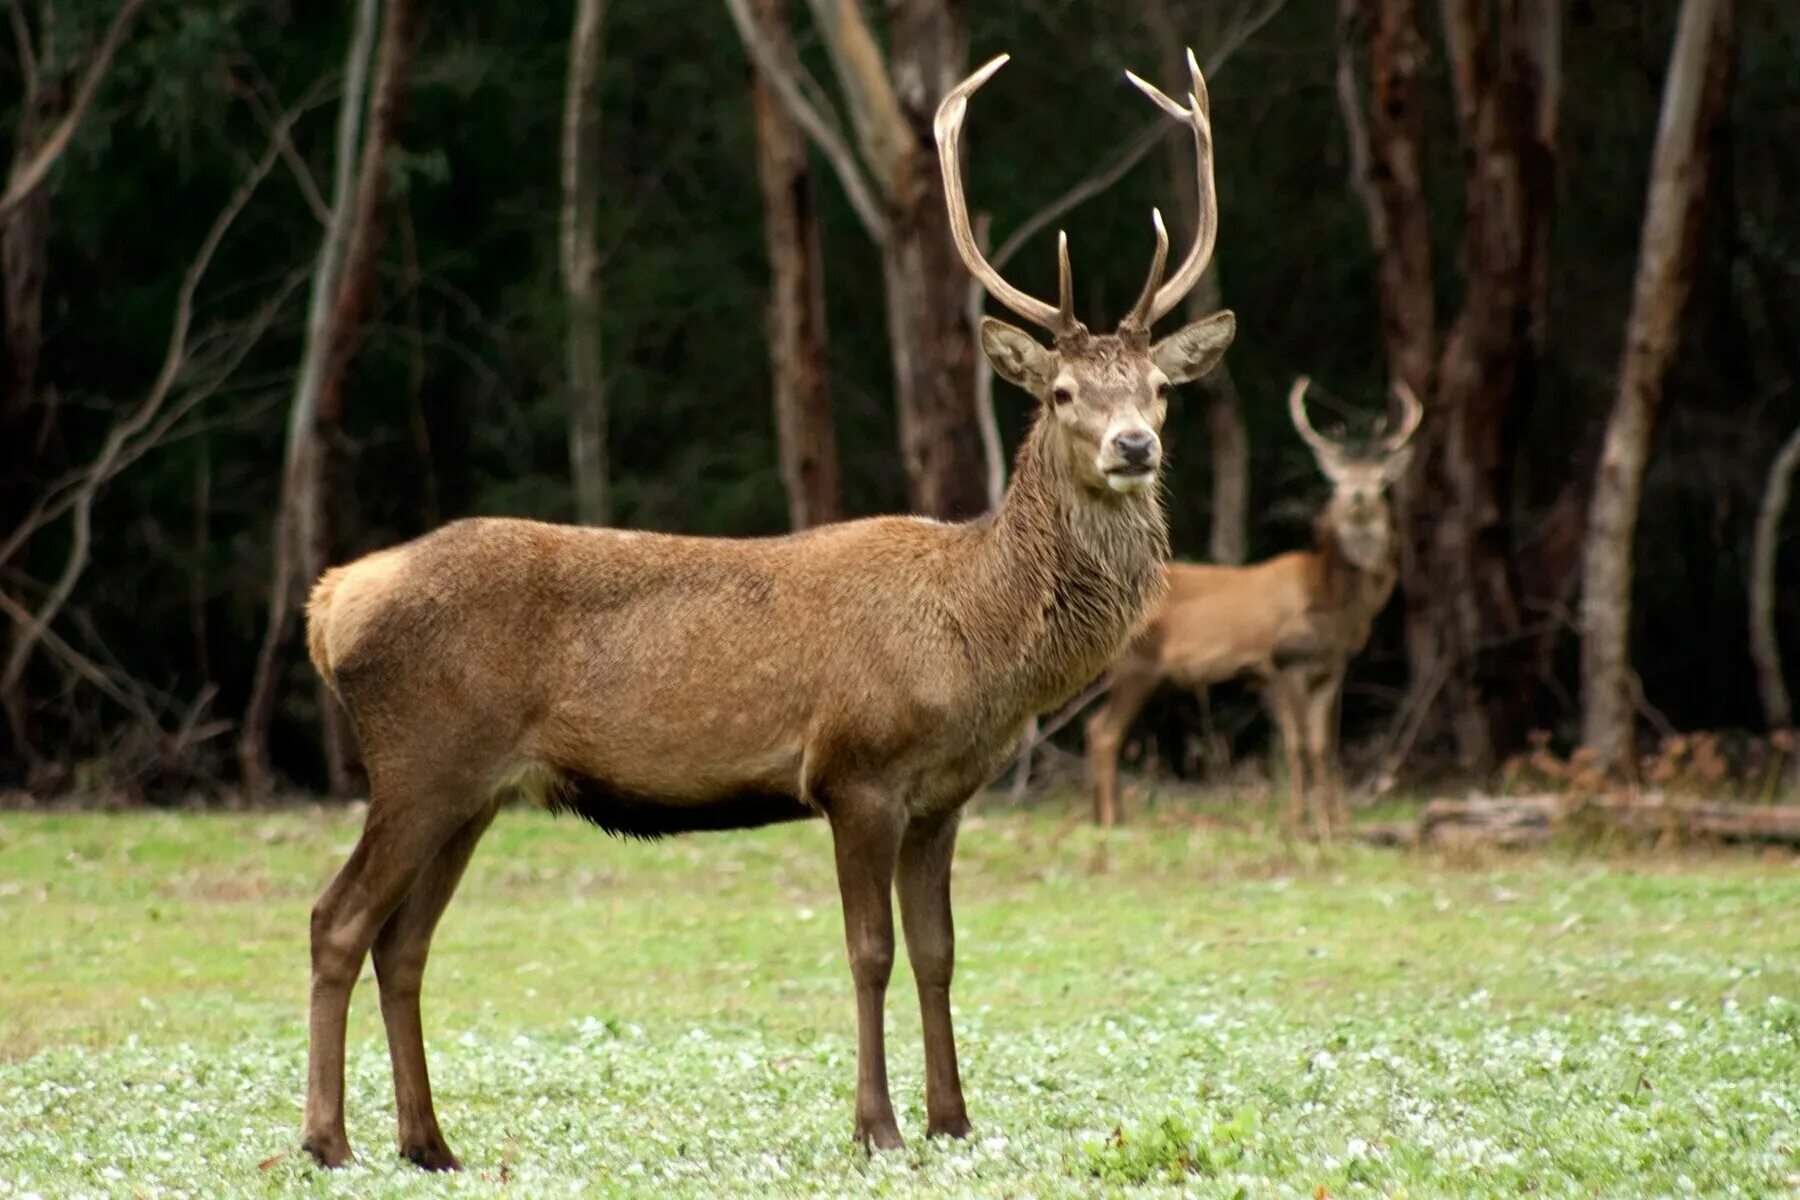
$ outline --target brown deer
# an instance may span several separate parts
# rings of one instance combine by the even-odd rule
[[[1006,61],[1001,55],[946,96],[934,121],[955,241],[968,268],[1002,304],[1054,335],[1052,349],[999,320],[982,321],[981,345],[1001,375],[1037,398],[1038,412],[998,511],[962,525],[908,517],[872,518],[764,540],[706,539],[494,519],[467,520],[327,572],[313,589],[307,620],[310,656],[353,717],[371,778],[371,799],[360,843],[314,907],[306,1149],[328,1166],[351,1158],[342,1116],[346,1008],[365,955],[372,950],[395,1079],[400,1152],[425,1168],[455,1168],[430,1100],[418,998],[432,932],[502,800],[521,794],[619,835],[647,838],[823,816],[833,838],[857,1017],[856,1137],[867,1147],[902,1146],[887,1086],[882,1020],[894,951],[891,894],[896,886],[923,1017],[928,1133],[962,1136],[969,1132],[948,1007],[953,961],[950,868],[961,806],[1011,755],[1028,718],[1061,703],[1106,667],[1160,596],[1168,541],[1159,490],[1160,428],[1170,387],[1207,372],[1234,338],[1235,317],[1222,311],[1152,344],[1149,331],[1199,280],[1213,249],[1217,221],[1207,96],[1197,65],[1186,107],[1137,81],[1159,106],[1193,130],[1202,218],[1186,260],[1163,282],[1168,240],[1158,215],[1156,253],[1142,294],[1113,334],[1092,334],[1074,318],[1066,238],[1059,241],[1060,305],[1052,306],[1006,284],[972,238],[961,185],[958,140],[968,98]]]
[[[1315,547],[1244,567],[1169,563],[1167,596],[1153,621],[1129,646],[1109,673],[1107,698],[1086,723],[1090,786],[1098,824],[1109,827],[1121,817],[1116,761],[1130,724],[1152,693],[1166,682],[1195,690],[1244,675],[1259,681],[1285,746],[1291,794],[1286,825],[1297,830],[1308,795],[1324,797],[1311,805],[1322,837],[1345,823],[1338,767],[1337,737],[1341,691],[1348,662],[1367,643],[1373,618],[1384,607],[1396,583],[1394,528],[1385,490],[1405,471],[1410,455],[1407,443],[1421,421],[1422,407],[1403,382],[1393,388],[1403,410],[1398,429],[1361,451],[1318,434],[1307,415],[1304,399],[1309,383],[1301,376],[1288,394],[1290,417],[1334,490],[1315,524]]]

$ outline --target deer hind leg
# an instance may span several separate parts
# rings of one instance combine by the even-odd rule
[[[309,1020],[308,1088],[301,1145],[323,1166],[339,1166],[353,1157],[344,1128],[344,1056],[347,1013],[353,986],[376,936],[426,865],[470,814],[452,810],[447,797],[384,786],[377,770],[365,829],[351,856],[313,908],[311,922],[312,963]]]
[[[826,806],[833,836],[849,963],[856,993],[858,1041],[854,1137],[868,1149],[898,1149],[904,1145],[891,1104],[885,1061],[884,1026],[885,995],[894,960],[892,897],[896,860],[906,816],[901,805],[874,791],[834,794]]]
[[[1341,694],[1344,675],[1342,668],[1332,668],[1319,679],[1311,680],[1306,699],[1306,722],[1307,748],[1317,799],[1315,816],[1323,838],[1329,840],[1334,830],[1341,831],[1347,827],[1347,817],[1344,809],[1338,759],[1338,736]]]
[[[1116,824],[1123,816],[1118,784],[1118,757],[1131,724],[1157,686],[1158,680],[1153,672],[1137,669],[1127,662],[1116,669],[1107,695],[1098,710],[1088,718],[1085,727],[1090,786],[1093,797],[1096,823],[1104,828]]]
[[[907,949],[918,989],[924,1045],[928,1136],[967,1137],[971,1130],[960,1081],[949,1002],[954,965],[954,932],[950,895],[951,869],[960,812],[912,819],[902,835],[898,864],[898,889]]]
[[[401,1156],[428,1170],[456,1170],[460,1165],[441,1134],[434,1108],[427,1069],[420,1012],[420,987],[434,931],[460,880],[474,849],[495,816],[491,805],[464,824],[420,871],[410,890],[382,927],[373,944],[373,958],[394,1078],[398,1132],[397,1144]]]

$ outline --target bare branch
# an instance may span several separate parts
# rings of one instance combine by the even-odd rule
[[[19,59],[25,97],[28,102],[37,96],[38,90],[37,60],[22,4],[15,2],[7,5]]]
[[[875,197],[866,173],[836,123],[806,99],[795,65],[786,60],[771,46],[750,15],[745,0],[723,0],[750,58],[795,120],[821,150],[831,164],[851,204],[873,240],[880,245],[888,240],[890,223],[883,204]]]
[[[1783,678],[1780,644],[1775,616],[1775,577],[1780,525],[1787,506],[1792,477],[1800,463],[1800,428],[1796,428],[1785,442],[1770,469],[1755,524],[1749,594],[1750,646],[1767,724],[1771,730],[1788,729],[1793,723],[1792,702]]]
[[[1107,190],[1147,156],[1161,141],[1167,129],[1166,121],[1156,120],[1142,128],[1110,164],[1079,181],[1021,225],[1000,246],[990,259],[995,269],[1002,269],[1028,240],[1058,221],[1067,213],[1093,197]]]
[[[910,158],[913,136],[876,38],[863,15],[859,0],[808,0],[833,65],[876,188],[889,199],[895,195]]]
[[[1361,203],[1370,227],[1371,243],[1378,257],[1386,252],[1389,240],[1385,212],[1371,182],[1371,156],[1368,126],[1363,116],[1361,89],[1356,75],[1354,46],[1347,26],[1354,18],[1354,3],[1341,3],[1340,8],[1340,29],[1337,41],[1336,91],[1348,143],[1348,172],[1351,189]]]
[[[298,153],[287,128],[283,127],[264,101],[260,89],[254,86],[245,86],[232,79],[230,89],[243,100],[262,129],[275,142],[283,160],[311,211],[321,225],[329,223],[329,208],[310,169]]]
[[[183,278],[163,364],[145,398],[129,416],[114,425],[73,493],[71,545],[61,574],[36,612],[25,616],[0,675],[0,690],[14,685],[38,643],[67,600],[88,562],[92,532],[92,507],[99,491],[117,472],[134,439],[156,421],[189,360],[188,347],[196,291],[222,241],[279,156],[279,147],[272,142],[215,220]],[[286,116],[281,128],[290,127],[298,112]]]
[[[1282,10],[1287,0],[1269,0],[1263,6],[1248,17],[1243,16],[1243,10],[1239,10],[1238,19],[1234,20],[1229,30],[1213,49],[1204,68],[1205,74],[1209,77],[1216,75],[1219,69],[1228,59]]]
[[[1144,125],[1109,163],[1080,180],[1020,225],[989,259],[996,270],[1003,269],[1031,238],[1057,222],[1066,214],[1093,197],[1106,191],[1145,158],[1172,131],[1167,122],[1159,119]],[[1247,23],[1242,33],[1233,32],[1209,55],[1203,71],[1209,77],[1216,76],[1237,49],[1281,8],[1286,0],[1270,0],[1269,4]]]
[[[0,196],[0,226],[4,226],[16,210],[42,182],[52,167],[61,157],[86,114],[145,0],[126,0],[115,17],[82,78],[69,110],[50,135],[29,159],[15,165],[9,177],[5,193]]]
[[[149,724],[158,725],[156,718],[138,697],[134,697],[117,685],[103,669],[78,651],[52,630],[44,629],[40,635],[44,646],[53,654],[64,661],[78,676]],[[0,591],[0,612],[22,626],[30,625],[33,615],[4,591]]]

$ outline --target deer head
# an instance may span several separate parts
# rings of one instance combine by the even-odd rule
[[[1357,449],[1318,433],[1310,421],[1304,403],[1310,380],[1303,375],[1295,380],[1288,398],[1290,416],[1296,430],[1311,449],[1319,469],[1331,483],[1334,491],[1321,516],[1321,525],[1330,530],[1345,556],[1358,568],[1374,571],[1389,563],[1394,527],[1386,494],[1388,488],[1405,473],[1412,454],[1408,443],[1421,421],[1424,409],[1405,382],[1395,382],[1392,390],[1401,407],[1401,420],[1393,433],[1379,433],[1373,442]]]
[[[1192,127],[1197,153],[1199,212],[1193,246],[1172,278],[1163,281],[1169,238],[1159,211],[1152,211],[1157,244],[1143,293],[1112,334],[1093,334],[1075,317],[1067,236],[1058,231],[1059,302],[1055,307],[1008,284],[986,258],[974,236],[962,184],[959,139],[969,97],[1009,60],[1004,54],[992,59],[946,95],[933,120],[954,241],[970,273],[1004,306],[1052,334],[1051,348],[1021,329],[992,318],[982,318],[980,333],[983,349],[998,375],[1035,396],[1045,409],[1045,424],[1078,479],[1092,491],[1131,494],[1153,490],[1163,461],[1159,436],[1171,387],[1208,373],[1235,337],[1235,315],[1223,310],[1152,344],[1149,332],[1156,321],[1176,307],[1199,280],[1211,257],[1217,225],[1207,91],[1199,66],[1189,51],[1191,89],[1184,107],[1130,72],[1127,77],[1165,112]]]

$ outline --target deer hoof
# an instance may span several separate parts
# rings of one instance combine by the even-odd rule
[[[905,1149],[905,1143],[892,1116],[884,1120],[869,1122],[858,1121],[855,1137],[867,1152]]]
[[[944,1137],[960,1140],[968,1139],[972,1132],[972,1125],[965,1114],[960,1113],[941,1119],[932,1117],[928,1122],[928,1137]]]
[[[459,1171],[462,1165],[441,1138],[433,1141],[409,1146],[402,1149],[402,1157],[426,1171],[438,1172]]]
[[[321,1167],[333,1169],[345,1166],[352,1162],[354,1157],[346,1137],[341,1133],[333,1135],[309,1136],[303,1139],[301,1147]]]

